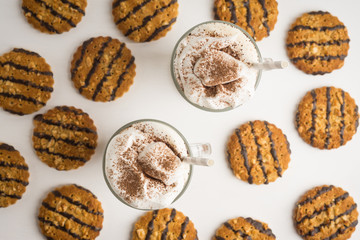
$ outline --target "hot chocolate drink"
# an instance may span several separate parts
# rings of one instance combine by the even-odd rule
[[[183,190],[189,180],[190,174],[190,165],[180,159],[189,155],[187,144],[183,138],[175,129],[164,123],[153,120],[146,120],[133,123],[120,130],[112,139],[108,145],[105,155],[105,170],[106,180],[115,194],[129,205],[136,208],[145,209],[158,209],[170,205],[179,195]]]
[[[261,62],[261,56],[253,40],[241,29],[229,23],[217,21],[203,23],[195,27],[182,37],[174,50],[172,66],[173,76],[178,88],[189,101],[195,105],[202,107],[206,109],[218,110],[237,107],[245,102],[254,94],[256,83],[261,71],[252,65]]]

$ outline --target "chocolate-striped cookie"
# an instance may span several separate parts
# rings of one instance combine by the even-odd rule
[[[272,240],[276,238],[272,231],[268,226],[268,225],[262,222],[248,218],[239,217],[237,218],[231,219],[226,222],[220,226],[217,230],[215,235],[211,240],[231,240],[235,239],[256,240]]]
[[[92,119],[80,109],[76,109],[75,107],[59,106],[50,110],[44,114],[39,114],[34,117],[33,146],[39,158],[49,166],[57,169],[58,170],[68,170],[75,169],[83,165],[88,161],[94,153],[97,145],[97,131]]]
[[[47,239],[58,240],[68,239],[91,240],[96,238],[100,233],[104,217],[101,203],[93,193],[86,189],[77,185],[73,184],[59,187],[50,192],[42,202],[38,216],[38,222],[43,235],[45,235]]]
[[[347,29],[341,21],[336,17],[327,12],[319,11],[315,11],[313,12],[305,13],[292,24],[287,36],[286,45],[288,55],[292,63],[299,69],[306,73],[315,75],[329,73],[336,69],[341,68],[344,64],[344,60],[348,53],[350,40],[348,34]]]
[[[82,18],[85,14],[85,9],[87,5],[87,0],[22,0],[22,6],[23,12],[28,22],[34,27],[42,32],[53,34],[58,34],[69,31],[70,29],[75,27],[80,22]]]
[[[358,222],[358,217],[357,206],[350,194],[339,187],[324,185],[313,188],[305,193],[297,203],[294,212],[294,221],[298,233],[302,238],[307,240],[326,239],[331,239],[342,240],[349,239],[352,233],[353,233]]]
[[[165,36],[175,22],[178,14],[178,4],[177,0],[113,0],[112,11],[115,23],[125,36],[137,42],[147,42],[155,40]]]
[[[288,167],[291,153],[287,139],[280,129],[273,124],[263,121],[256,120],[248,122],[242,125],[234,131],[229,140],[227,146],[228,160],[235,176],[251,184],[267,184],[274,181],[283,174]]]
[[[28,167],[24,159],[17,150],[15,150],[13,146],[0,142],[0,208],[6,207],[15,203],[19,199],[20,199],[26,190],[26,186],[28,185],[29,174]]]
[[[34,112],[45,106],[50,97],[53,90],[54,81],[50,66],[46,62],[40,55],[34,52],[19,48],[14,48],[13,50],[1,56],[0,57],[0,106],[6,111],[20,115],[29,114]]]
[[[71,77],[74,84],[81,94],[87,98],[94,101],[100,101],[104,102],[108,101],[112,101],[121,96],[128,91],[133,82],[135,75],[135,70],[136,66],[134,62],[135,58],[125,44],[116,39],[109,37],[99,37],[95,38],[91,38],[83,43],[77,50],[74,55],[71,65]]]
[[[330,87],[322,87],[307,92],[300,102],[296,115],[296,127],[298,132],[305,142],[315,147],[322,149],[330,149],[337,148],[345,144],[350,140],[356,132],[359,124],[359,116],[358,107],[355,103],[354,99],[346,92],[340,88]]]
[[[134,227],[132,236],[132,240],[159,239],[171,239],[194,240],[198,240],[197,231],[194,226],[193,222],[181,212],[174,209],[163,208],[165,209],[150,211],[144,215],[136,222]]]
[[[265,37],[269,36],[275,25],[277,21],[278,12],[277,8],[278,4],[276,0],[215,0],[214,7],[214,18],[217,20],[221,20],[230,22],[239,26],[244,29],[257,41],[259,41]]]

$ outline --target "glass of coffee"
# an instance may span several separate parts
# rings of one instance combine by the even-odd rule
[[[103,171],[105,180],[109,188],[116,198],[125,204],[131,207],[142,210],[159,209],[167,206],[179,199],[189,185],[193,170],[193,166],[184,160],[189,157],[197,157],[203,155],[207,155],[211,153],[211,148],[209,144],[190,144],[180,132],[172,126],[162,121],[151,119],[143,119],[128,123],[115,132],[108,142],[104,155],[103,164]]]
[[[262,69],[255,67],[263,61],[259,50],[254,40],[245,30],[234,24],[227,22],[215,20],[201,23],[193,27],[184,34],[179,40],[175,46],[172,56],[171,63],[171,71],[174,82],[179,92],[188,102],[197,107],[204,110],[216,112],[228,111],[241,105],[253,96],[261,77]]]

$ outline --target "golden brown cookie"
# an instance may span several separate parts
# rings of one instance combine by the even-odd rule
[[[132,240],[163,239],[173,239],[194,240],[198,239],[197,235],[197,231],[194,226],[193,222],[181,212],[174,209],[163,208],[165,209],[150,211],[144,215],[136,222],[134,227],[132,236]]]
[[[0,57],[0,106],[6,111],[20,115],[29,114],[34,112],[45,106],[50,97],[53,90],[54,81],[50,66],[46,62],[40,55],[34,52],[19,48],[14,48],[13,50],[1,56]]]
[[[357,205],[349,194],[339,187],[325,185],[314,188],[305,193],[297,203],[294,212],[294,221],[298,233],[302,238],[307,240],[330,239],[342,240],[349,239],[352,233],[353,233],[358,222],[358,218]]]
[[[359,116],[358,107],[355,103],[354,99],[346,92],[340,88],[330,87],[322,87],[307,92],[300,102],[296,115],[296,127],[299,134],[303,139],[306,142],[314,147],[322,149],[330,149],[337,148],[345,144],[350,140],[356,132],[359,124]]]
[[[348,34],[347,29],[341,21],[336,17],[327,12],[319,11],[313,12],[305,13],[292,24],[287,37],[286,44],[288,56],[293,64],[299,69],[306,73],[315,75],[329,73],[336,69],[341,68],[344,64],[344,60],[348,53],[350,40]]]
[[[50,192],[42,202],[38,216],[39,225],[43,235],[52,240],[75,239],[91,240],[96,238],[100,233],[104,217],[101,203],[93,193],[86,189],[77,185],[73,184],[59,187]]]
[[[235,239],[256,240],[272,240],[276,238],[272,231],[268,226],[268,225],[262,222],[248,218],[239,217],[237,218],[231,219],[226,222],[220,226],[217,230],[215,235],[211,240],[231,240]]]
[[[257,121],[251,121],[242,125],[234,131],[228,142],[227,147],[228,160],[235,176],[251,184],[267,184],[274,181],[283,174],[288,167],[291,153],[287,139],[280,129],[273,124],[263,121],[255,120]]]
[[[22,6],[23,12],[28,22],[34,27],[42,32],[53,34],[58,34],[69,31],[70,29],[75,27],[80,22],[82,18],[85,14],[85,9],[87,5],[87,0],[22,0]]]
[[[112,11],[115,23],[125,36],[136,42],[147,42],[155,40],[165,36],[175,22],[178,14],[178,4],[177,0],[113,0]]]
[[[50,110],[44,114],[39,114],[34,117],[33,146],[39,158],[49,166],[57,169],[58,170],[68,170],[75,169],[83,165],[88,161],[94,153],[97,145],[97,131],[92,119],[80,109],[76,109],[75,107],[59,106]]]
[[[81,94],[87,98],[94,101],[100,101],[104,102],[108,101],[112,101],[121,96],[128,91],[133,82],[135,75],[135,70],[136,66],[134,62],[135,58],[132,56],[131,51],[127,48],[125,44],[116,39],[109,37],[98,37],[96,38],[91,38],[83,43],[77,50],[74,55],[71,65],[71,77],[74,84]]]
[[[15,203],[19,199],[20,199],[26,190],[26,186],[30,183],[28,182],[29,176],[28,166],[24,159],[17,150],[15,150],[13,146],[0,142],[0,208],[6,207]]]
[[[214,10],[215,14],[214,16],[215,20],[220,20],[230,22],[239,26],[245,30],[257,41],[259,41],[265,37],[269,36],[271,30],[273,30],[276,23],[277,22],[278,10],[277,8],[278,4],[276,0],[215,0],[214,6]]]

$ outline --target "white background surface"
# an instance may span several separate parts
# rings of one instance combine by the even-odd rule
[[[210,239],[221,224],[228,219],[240,216],[251,217],[268,223],[278,239],[300,239],[293,226],[292,213],[295,203],[304,192],[315,186],[323,184],[333,184],[347,190],[356,202],[360,204],[360,158],[360,133],[355,134],[353,140],[337,150],[317,150],[301,140],[294,126],[294,114],[298,103],[304,94],[312,88],[331,85],[343,88],[360,104],[360,81],[359,77],[360,47],[360,30],[358,20],[360,1],[356,0],[339,1],[327,0],[279,0],[279,12],[278,21],[270,36],[258,43],[263,56],[287,61],[285,46],[286,33],[292,22],[304,12],[315,10],[329,11],[340,19],[347,26],[351,40],[349,54],[342,69],[323,76],[307,75],[290,65],[288,69],[263,73],[262,80],[255,96],[245,105],[230,112],[220,113],[205,112],[194,107],[184,100],[174,86],[169,69],[171,52],[178,38],[193,25],[212,19],[213,0],[180,0],[178,20],[165,38],[149,43],[134,43],[123,36],[113,23],[111,11],[112,0],[88,0],[86,15],[74,30],[60,35],[47,35],[36,30],[29,25],[21,12],[21,0],[0,0],[0,55],[16,47],[20,47],[37,52],[51,65],[55,80],[54,91],[46,106],[36,113],[26,116],[13,115],[0,110],[0,141],[13,145],[25,158],[30,170],[30,183],[22,199],[14,205],[0,210],[0,240],[27,239],[43,239],[37,224],[37,213],[42,200],[53,188],[63,184],[77,183],[91,190],[102,203],[104,214],[103,228],[98,239],[130,239],[132,225],[144,212],[125,206],[112,195],[104,181],[102,171],[102,157],[106,142],[117,129],[128,122],[142,118],[153,118],[165,121],[176,127],[191,142],[211,142],[213,149],[212,157],[216,165],[210,168],[196,167],[192,181],[186,193],[172,206],[189,216],[198,230],[199,239]],[[82,97],[72,85],[69,69],[73,53],[83,41],[99,35],[110,36],[124,41],[134,54],[137,67],[135,81],[129,92],[115,102],[103,103],[93,102]],[[39,113],[43,113],[57,105],[72,105],[89,113],[98,128],[99,139],[95,155],[86,165],[76,170],[63,172],[50,168],[38,159],[32,147],[32,118]],[[227,164],[225,156],[225,145],[233,130],[241,124],[255,119],[266,120],[277,125],[287,135],[292,152],[289,168],[276,182],[261,186],[251,185],[235,178]],[[356,229],[351,239],[360,239],[360,230]]]

